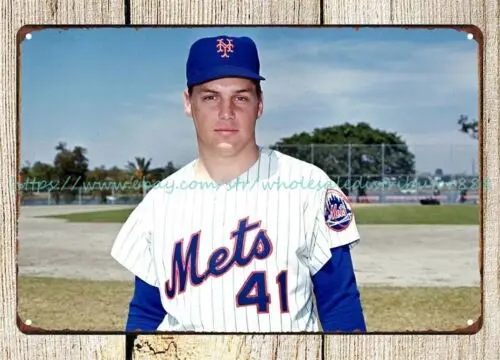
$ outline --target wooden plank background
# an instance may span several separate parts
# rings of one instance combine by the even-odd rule
[[[132,25],[211,24],[253,24],[258,25],[291,24],[406,25],[413,24],[442,25],[475,25],[483,35],[482,80],[483,92],[478,100],[482,101],[481,128],[484,154],[482,158],[483,174],[493,185],[485,194],[483,233],[484,237],[484,250],[483,271],[484,280],[482,329],[477,333],[470,335],[397,335],[340,336],[294,335],[266,336],[209,335],[197,336],[139,336],[134,343],[134,359],[214,359],[221,360],[244,359],[448,359],[500,359],[500,245],[499,241],[500,223],[496,214],[499,210],[499,97],[500,93],[499,58],[500,50],[499,5],[497,0],[433,0],[414,1],[404,0],[322,0],[272,0],[242,0],[238,1],[220,0],[192,2],[188,0],[93,0],[89,1],[71,0],[2,0],[0,16],[1,59],[0,144],[0,181],[2,237],[0,259],[0,359],[125,359],[125,337],[104,335],[25,335],[16,327],[16,191],[9,186],[11,179],[16,178],[17,161],[16,76],[16,34],[23,25],[54,24],[124,24],[129,18]]]
[[[16,51],[16,36],[23,25],[52,24],[124,24],[124,3],[119,0],[94,0],[90,1],[72,0],[59,1],[55,0],[1,0],[0,36],[1,40],[0,51],[1,66],[0,79],[1,98],[0,105],[0,185],[1,209],[0,213],[1,239],[0,268],[0,360],[38,360],[121,359],[125,359],[125,338],[121,336],[100,336],[94,335],[76,336],[26,335],[20,332],[16,323],[16,230],[17,222],[15,189],[10,186],[12,179],[17,179],[17,154],[19,150],[16,145],[17,131]]]
[[[483,113],[476,115],[483,120],[481,131],[484,152],[480,162],[483,167],[483,177],[491,179],[493,186],[485,194],[483,208],[484,221],[482,225],[484,258],[483,265],[483,320],[482,328],[477,334],[468,336],[460,335],[439,336],[419,335],[403,335],[387,337],[372,336],[344,337],[327,336],[325,340],[325,359],[377,358],[410,359],[500,359],[500,279],[499,272],[500,262],[499,222],[497,214],[499,210],[499,144],[500,140],[499,125],[499,111],[500,81],[499,70],[500,30],[499,26],[500,10],[498,0],[424,0],[418,1],[400,0],[362,0],[354,2],[341,0],[324,0],[324,16],[325,24],[349,23],[356,24],[452,25],[474,25],[482,32],[484,54],[480,65],[483,71]]]

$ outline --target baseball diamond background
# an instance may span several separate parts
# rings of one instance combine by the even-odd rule
[[[434,196],[442,203],[458,203],[462,190],[467,189],[467,203],[476,203],[479,199],[479,188],[477,144],[463,145],[421,145],[409,143],[408,148],[414,156],[414,173],[401,173],[402,169],[396,167],[397,171],[391,168],[398,159],[397,152],[407,147],[398,145],[380,144],[373,145],[351,144],[336,145],[328,144],[293,145],[280,145],[277,150],[293,156],[318,166],[328,172],[329,178],[348,192],[352,202],[383,203],[419,203],[420,199]],[[141,192],[147,192],[158,181],[128,182],[109,179],[105,181],[85,181],[81,187],[76,189],[77,193],[74,199],[60,198],[59,205],[97,205],[102,203],[100,191],[109,191],[108,203],[119,205],[136,205],[142,198]],[[23,183],[17,185],[20,191],[22,205],[56,205],[55,193],[50,189],[57,187],[58,183],[26,178]],[[358,198],[358,190],[365,190],[366,194]],[[296,179],[304,186],[308,186],[306,180]],[[486,180],[483,184],[486,188],[489,184]],[[185,164],[175,164],[179,168]],[[434,194],[437,189],[439,194]]]
[[[409,225],[359,225],[362,242],[353,249],[353,256],[359,285],[430,286],[480,286],[479,262],[480,240],[479,226]],[[19,254],[19,275],[24,275],[99,280],[132,280],[133,276],[110,257],[111,246],[122,224],[116,223],[70,223],[60,219],[36,218],[40,216],[117,209],[133,208],[129,205],[103,205],[91,206],[56,205],[52,206],[25,206],[21,208],[19,226],[20,249]],[[381,212],[385,205],[380,205]]]

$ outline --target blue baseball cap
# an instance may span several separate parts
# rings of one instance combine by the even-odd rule
[[[238,77],[256,80],[266,80],[260,74],[260,64],[257,47],[253,40],[248,37],[233,37],[225,35],[202,38],[192,44],[189,53],[186,66],[187,87],[200,84],[209,81],[226,77]]]

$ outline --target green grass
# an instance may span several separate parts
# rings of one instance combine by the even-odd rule
[[[389,225],[393,224],[410,225],[479,225],[480,219],[480,209],[479,205],[445,205],[433,206],[411,205],[386,205],[382,206],[372,206],[354,208],[357,224],[385,224]]]
[[[393,224],[416,225],[478,225],[480,218],[480,210],[479,205],[447,205],[433,206],[411,205],[385,205],[381,206],[365,206],[355,207],[355,214],[357,223],[361,225],[366,224],[384,224],[389,225]],[[117,210],[94,212],[48,216],[54,218],[64,219],[71,222],[102,222],[123,223],[132,211],[131,209]]]
[[[18,313],[22,320],[30,319],[33,326],[49,330],[65,330],[120,331],[124,330],[128,309],[128,304],[133,293],[132,282],[90,281],[53,278],[20,277],[18,291]],[[394,332],[431,330],[440,331],[448,331],[467,326],[467,319],[477,320],[481,313],[481,296],[479,287],[460,287],[456,288],[440,287],[361,287],[360,291],[367,327],[370,332]]]
[[[124,223],[132,211],[134,209],[122,209],[120,210],[101,211],[91,212],[79,213],[59,215],[40,216],[46,218],[51,218],[64,219],[70,222],[78,222],[101,223]]]

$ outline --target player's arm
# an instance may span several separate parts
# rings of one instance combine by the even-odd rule
[[[148,284],[136,276],[134,286],[134,293],[129,306],[129,311],[126,326],[126,332],[139,331],[145,331],[143,332],[155,331],[166,316],[166,312],[162,306],[160,293],[158,288]]]
[[[347,197],[324,173],[322,182],[330,182],[332,188],[315,191],[307,200],[305,214],[305,224],[307,237],[310,242],[307,260],[311,274],[318,313],[323,330],[329,332],[342,332],[365,331],[365,326],[359,293],[354,273],[351,256],[351,248],[360,241],[360,235],[358,231],[352,207]]]
[[[152,328],[153,321],[159,314],[157,310],[152,309],[148,309],[148,306],[155,306],[158,302],[155,296],[159,296],[159,292],[155,293],[152,288],[158,289],[159,282],[155,272],[152,244],[152,231],[153,227],[152,220],[154,216],[154,207],[152,193],[152,189],[132,212],[127,219],[121,228],[112,246],[111,255],[116,261],[135,276],[134,293],[133,297],[130,303],[126,329],[128,331],[141,330],[145,331],[150,330],[156,330]]]
[[[324,332],[366,332],[366,327],[359,293],[351,257],[350,249],[350,245],[344,245],[339,247],[331,249],[331,258],[312,278],[318,314]]]

